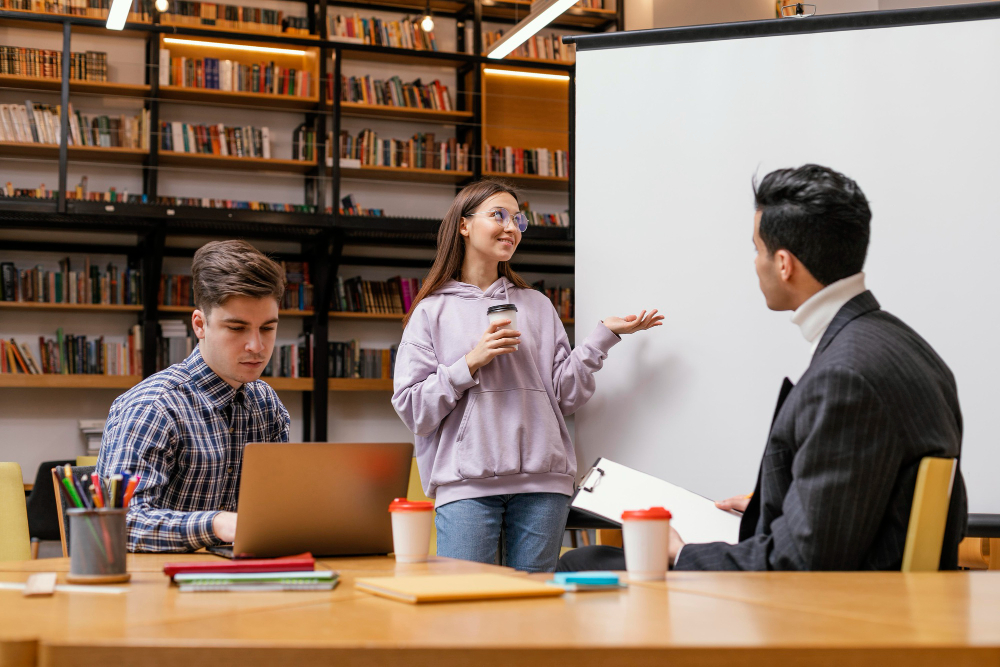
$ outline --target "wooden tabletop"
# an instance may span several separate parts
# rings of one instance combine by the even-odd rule
[[[436,557],[426,564],[397,566],[392,558],[323,559],[319,566],[339,571],[342,579],[333,592],[245,593],[179,593],[161,572],[165,562],[216,558],[199,555],[134,555],[129,562],[133,577],[125,595],[58,593],[48,598],[24,598],[16,591],[0,590],[0,663],[4,665],[90,665],[107,663],[199,667],[224,663],[241,665],[447,666],[552,665],[773,665],[780,664],[841,665],[1000,665],[1000,575],[992,571],[930,574],[872,573],[671,573],[664,582],[636,583],[620,591],[568,594],[559,598],[410,605],[368,595],[353,588],[356,576],[492,571],[524,577],[510,570]],[[0,581],[23,581],[44,562],[63,579],[69,563],[64,559],[0,564]]]

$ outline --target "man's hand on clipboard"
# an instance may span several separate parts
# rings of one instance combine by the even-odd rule
[[[752,493],[744,495],[732,497],[724,500],[716,501],[715,503],[718,508],[724,510],[733,510],[744,513],[753,495]]]
[[[744,513],[749,503],[753,493],[744,495],[732,497],[727,499],[715,502],[716,507],[722,510],[733,510]],[[680,536],[675,529],[671,526],[670,530],[668,551],[669,555],[669,563],[675,564],[680,551],[685,544]]]

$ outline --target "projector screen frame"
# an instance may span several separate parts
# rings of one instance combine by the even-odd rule
[[[578,50],[594,50],[749,38],[920,25],[994,19],[1000,18],[1000,2],[981,2],[983,3],[919,8],[798,17],[722,24],[715,24],[585,35],[567,35],[562,42],[575,45]]]

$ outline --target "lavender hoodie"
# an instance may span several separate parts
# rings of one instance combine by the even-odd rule
[[[608,352],[620,339],[602,324],[572,352],[561,319],[546,296],[536,290],[518,288],[502,277],[483,292],[476,286],[452,280],[419,303],[411,316],[396,354],[393,406],[415,436],[416,455],[424,492],[439,506],[457,500],[513,493],[544,492],[572,495],[577,467],[575,453],[564,419],[585,404],[595,390],[594,373],[600,369]],[[472,376],[465,358],[488,328],[487,308],[509,301],[517,306],[517,323],[521,336],[518,351],[497,357]]]

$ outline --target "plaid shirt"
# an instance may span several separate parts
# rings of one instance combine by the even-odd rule
[[[243,450],[247,442],[287,442],[290,422],[288,413],[274,390],[262,381],[247,383],[237,390],[211,370],[196,348],[185,361],[149,377],[113,401],[105,429],[96,470],[102,476],[128,471],[142,476],[129,506],[126,520],[129,551],[166,552],[191,551],[222,542],[213,534],[213,518],[221,511],[236,511]]]

